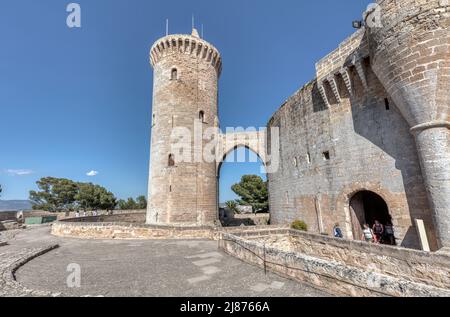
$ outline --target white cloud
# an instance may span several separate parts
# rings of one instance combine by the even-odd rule
[[[7,169],[6,172],[7,173],[12,176],[24,176],[29,175],[34,173],[34,171],[27,169]]]
[[[88,172],[86,175],[90,177],[94,177],[94,176],[98,175],[99,172],[97,171],[91,170],[93,171]]]

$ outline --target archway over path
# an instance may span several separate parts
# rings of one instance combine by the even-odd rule
[[[383,198],[377,194],[371,191],[363,190],[354,194],[350,200],[350,208],[352,227],[353,237],[356,241],[361,239],[363,224],[368,224],[372,229],[372,227],[377,219],[383,225],[392,224],[392,218],[389,212],[389,209],[387,204]]]
[[[233,214],[225,205],[226,201],[231,201],[238,198],[231,190],[232,185],[240,182],[241,177],[245,175],[255,175],[260,176],[265,183],[267,180],[265,167],[266,167],[265,133],[257,132],[242,132],[238,133],[226,134],[221,135],[219,147],[221,159],[217,163],[217,190],[219,217],[224,225],[229,225],[234,226],[243,224],[246,225],[257,225],[269,223],[269,214],[251,214],[252,210],[245,210],[245,214]],[[222,170],[225,170],[226,175],[223,174]]]

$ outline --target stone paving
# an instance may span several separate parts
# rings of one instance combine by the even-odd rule
[[[253,296],[296,297],[319,296],[331,296],[325,292],[271,273],[264,274],[263,270],[245,263],[218,250],[217,242],[206,240],[160,240],[156,241],[128,240],[88,240],[61,238],[50,235],[50,226],[40,226],[17,232],[0,251],[0,271],[11,277],[12,263],[16,263],[31,254],[41,251],[41,248],[58,244],[59,247],[35,258],[25,264],[15,272],[15,290],[5,288],[1,296],[156,296]],[[80,287],[68,287],[67,280],[72,271],[68,271],[69,264],[77,264],[81,269]],[[25,290],[34,290],[39,291],[34,293]]]

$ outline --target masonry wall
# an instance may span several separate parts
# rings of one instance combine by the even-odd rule
[[[426,252],[395,247],[382,246],[363,242],[332,238],[291,230],[274,229],[262,231],[225,233],[219,235],[219,248],[231,255],[237,257],[246,262],[251,263],[295,280],[322,288],[337,295],[364,297],[371,296],[430,297],[442,296],[447,298],[450,294],[449,283],[449,258],[447,254],[430,253]]]
[[[409,124],[411,131],[415,136],[421,167],[433,217],[439,247],[450,247],[450,92],[450,2],[446,0],[380,0],[382,28],[370,28],[365,32],[369,42],[373,69]]]
[[[368,190],[380,195],[386,202],[395,227],[397,242],[403,246],[413,248],[420,247],[414,224],[414,218],[424,219],[432,246],[436,246],[431,217],[413,137],[406,122],[370,68],[370,60],[364,60],[362,64],[367,82],[368,90],[364,89],[362,81],[353,67],[349,69],[354,95],[345,94],[344,82],[337,80],[341,98],[339,103],[328,90],[329,106],[325,103],[319,91],[316,79],[309,83],[297,92],[277,111],[269,122],[268,127],[280,127],[280,169],[275,173],[269,174],[269,196],[272,224],[285,224],[297,219],[306,221],[310,231],[331,234],[333,225],[338,221],[348,238],[353,238],[349,201],[357,191]],[[330,160],[324,158],[324,152],[329,152]],[[385,98],[389,101],[389,110],[386,109]]]

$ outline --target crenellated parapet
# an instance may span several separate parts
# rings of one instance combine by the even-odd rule
[[[222,69],[222,60],[219,51],[211,44],[197,36],[197,32],[193,32],[193,35],[177,34],[169,35],[160,39],[155,42],[150,50],[150,62],[153,67],[161,60],[167,56],[180,53],[189,55],[212,65],[216,70],[219,77]]]
[[[352,96],[356,93],[354,90],[356,86],[354,82],[357,80],[366,92],[369,89],[366,74],[367,72],[365,62],[369,56],[369,49],[365,34],[365,30],[361,29],[342,42],[339,47],[316,63],[316,72],[318,87],[321,96],[327,107],[334,103],[340,103],[343,95],[348,95]],[[339,85],[340,81],[344,85]],[[348,91],[342,91],[343,88]]]

